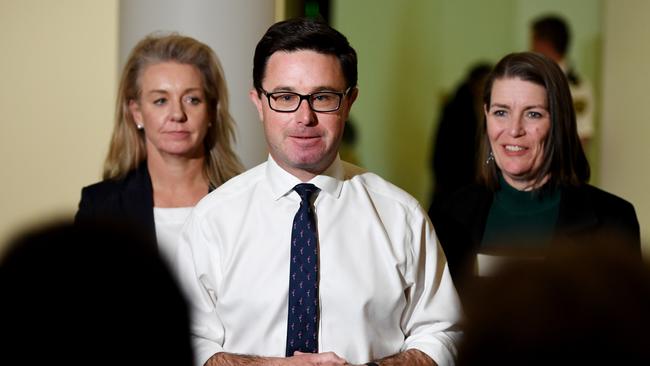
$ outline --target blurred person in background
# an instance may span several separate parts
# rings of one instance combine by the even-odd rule
[[[569,82],[576,118],[578,134],[585,150],[588,148],[588,142],[592,139],[595,127],[594,116],[594,101],[592,89],[590,84],[585,78],[580,76],[568,59],[568,52],[570,44],[571,36],[570,30],[567,22],[561,17],[554,15],[546,15],[537,18],[533,21],[531,27],[532,31],[531,50],[542,54],[551,59],[558,64],[565,74]]]
[[[491,65],[484,63],[477,63],[472,67],[462,83],[456,90],[453,96],[445,105],[437,127],[433,152],[431,159],[432,169],[434,176],[434,187],[431,206],[435,206],[455,191],[469,184],[476,182],[476,177],[478,154],[478,133],[483,117],[483,90],[486,78],[491,69]]]

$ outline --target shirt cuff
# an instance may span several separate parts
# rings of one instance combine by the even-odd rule
[[[193,337],[194,354],[195,362],[194,362],[196,366],[203,366],[212,356],[216,354],[224,351],[223,347],[216,343],[202,338]]]
[[[457,345],[463,332],[457,331],[448,331],[442,336],[445,339],[439,339],[442,337],[436,337],[435,341],[430,341],[420,340],[411,342],[405,345],[402,351],[405,351],[409,349],[416,349],[426,354],[439,366],[455,366],[457,355]]]

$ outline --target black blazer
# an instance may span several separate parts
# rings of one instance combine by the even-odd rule
[[[125,221],[137,227],[155,241],[156,236],[153,212],[153,188],[145,160],[136,169],[131,171],[121,180],[106,180],[87,186],[82,189],[79,209],[75,216],[75,222],[95,220]]]
[[[600,234],[621,234],[621,245],[627,245],[640,256],[640,230],[634,207],[623,199],[587,184],[578,187],[565,187],[561,189],[560,205],[554,243],[563,243],[572,242],[588,245],[589,241],[584,238],[598,238]],[[474,267],[475,258],[480,246],[494,194],[482,185],[470,185],[458,191],[439,207],[429,209],[429,214],[433,222],[436,233],[446,255],[452,277],[457,285],[470,278]]]

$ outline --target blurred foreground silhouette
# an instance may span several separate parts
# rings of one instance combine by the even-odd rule
[[[576,365],[583,364],[636,365],[650,365],[650,269],[634,252],[621,250],[621,246],[613,244],[616,236],[590,239],[598,242],[587,247],[578,245],[556,246],[543,260],[515,262],[503,267],[494,275],[480,279],[467,291],[466,312],[466,334],[460,349],[459,365],[497,364],[502,365]]]
[[[68,223],[57,223],[25,233],[11,242],[0,263],[0,331],[2,343],[0,365],[54,364],[69,365],[113,365],[150,364],[191,365],[193,361],[189,333],[189,320],[185,301],[171,274],[155,250],[155,246],[137,232],[122,226],[104,223],[85,223],[79,226]]]

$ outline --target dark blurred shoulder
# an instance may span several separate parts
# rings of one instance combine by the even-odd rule
[[[443,199],[438,203],[432,204],[429,210],[429,217],[435,222],[442,217],[446,217],[450,216],[457,217],[463,217],[469,214],[478,207],[484,205],[485,201],[490,201],[492,196],[490,191],[485,186],[477,184],[470,184],[459,189]]]

